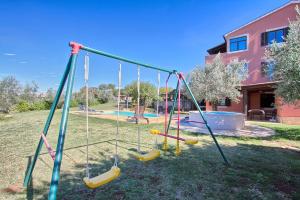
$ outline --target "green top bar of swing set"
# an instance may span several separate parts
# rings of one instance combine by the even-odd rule
[[[101,51],[88,47],[82,45],[81,48],[83,50],[100,55],[111,58],[122,61],[129,63],[134,64],[148,68],[157,70],[169,73],[173,73],[173,74],[177,72],[176,70],[168,70],[160,67],[156,67],[151,65],[142,63],[137,61],[131,60],[129,60],[129,59],[114,55]]]

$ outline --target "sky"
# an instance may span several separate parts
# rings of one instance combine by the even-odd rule
[[[34,81],[39,85],[40,92],[44,92],[50,87],[56,89],[63,73],[70,54],[69,41],[75,41],[89,47],[145,63],[170,69],[176,69],[187,75],[195,66],[203,66],[206,50],[223,42],[223,35],[232,30],[288,2],[288,0],[201,0],[93,0],[59,0],[45,0],[41,1],[19,0],[1,1],[0,8],[0,79],[6,76],[15,76],[22,85]],[[113,83],[117,85],[117,79],[118,61],[90,54],[90,73],[89,82],[91,86],[97,86],[101,83]],[[131,64],[122,63],[122,86],[127,84],[137,79],[137,67]],[[84,85],[84,76],[83,63],[85,52],[81,51],[77,59],[75,82],[75,91]],[[141,80],[157,84],[157,72],[153,70],[141,69]],[[161,73],[161,82],[164,83],[166,74]],[[175,80],[171,79],[171,86],[175,84]]]

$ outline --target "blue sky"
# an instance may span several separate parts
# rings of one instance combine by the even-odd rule
[[[65,1],[49,1],[12,0],[0,2],[0,78],[9,75],[13,75],[23,84],[33,80],[39,84],[41,92],[50,87],[56,88],[67,62],[70,50],[68,46],[68,41],[77,41],[87,46],[118,55],[147,63],[181,71],[187,73],[197,65],[203,65],[206,50],[222,42],[224,34],[289,1],[287,0],[217,0],[213,1],[205,0],[131,0]],[[90,84],[94,86],[104,83],[116,83],[118,62],[113,60],[90,55]],[[136,79],[136,65],[123,64],[123,85]],[[83,51],[78,57],[75,90],[83,86]],[[155,82],[157,76],[155,71],[142,69],[141,74],[141,80]]]

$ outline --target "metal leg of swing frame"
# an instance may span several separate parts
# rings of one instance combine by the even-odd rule
[[[69,74],[71,63],[71,57],[70,57],[64,73],[57,91],[56,95],[52,104],[51,107],[48,117],[43,130],[43,134],[46,136],[48,132],[51,122],[55,113],[56,108],[62,93],[64,86]],[[27,187],[31,179],[34,168],[38,157],[42,148],[44,142],[42,138],[40,138],[35,154],[32,161],[29,166],[27,171],[26,172],[23,185],[25,187]]]
[[[76,65],[76,62],[78,53],[72,53],[71,56],[70,72],[69,74],[67,87],[62,115],[58,140],[56,149],[56,153],[53,170],[51,182],[50,186],[50,190],[48,195],[48,199],[51,200],[56,200],[57,193],[60,176],[60,170],[63,153],[63,151],[65,136],[67,128],[67,125],[69,110],[70,103],[74,81]]]
[[[174,97],[174,101],[173,101],[171,110],[169,116],[168,124],[166,129],[166,133],[165,133],[167,136],[169,131],[172,118],[175,108],[175,107],[177,100],[179,86],[178,82],[176,88],[175,92],[176,90]],[[163,150],[166,150],[164,151],[168,150],[168,143],[167,145],[166,140],[164,140],[163,145]]]
[[[228,161],[223,152],[217,140],[206,120],[199,105],[190,88],[186,82],[185,78],[182,75],[181,79],[186,87],[186,88],[188,92],[192,98],[192,100],[197,108],[197,109],[199,112],[200,116],[205,123],[207,129],[208,129],[211,136],[213,140],[217,147],[217,148],[223,159],[225,164],[228,166],[230,166]]]

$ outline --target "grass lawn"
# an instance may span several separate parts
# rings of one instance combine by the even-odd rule
[[[115,110],[117,109],[116,106],[117,103],[114,101],[110,101],[110,102],[102,104],[98,104],[90,106],[89,107],[90,109],[94,109],[99,111],[102,110]],[[70,110],[75,111],[79,110],[78,109],[78,107],[73,107],[71,108],[70,109]],[[1,115],[0,118],[1,120]]]
[[[103,104],[99,104],[92,106],[91,105],[91,109],[100,110],[115,110],[117,109],[116,104],[117,106],[117,102],[113,101],[110,101],[110,102]]]
[[[200,142],[194,146],[181,145],[183,153],[177,158],[174,153],[174,147],[175,141],[170,140],[171,150],[163,154],[160,158],[145,164],[135,160],[133,156],[136,152],[137,128],[135,124],[121,123],[119,142],[119,147],[121,175],[118,179],[96,190],[89,190],[83,184],[82,179],[85,175],[85,160],[86,156],[85,135],[85,118],[77,115],[70,115],[61,172],[61,178],[59,188],[58,199],[244,199],[300,199],[300,160],[299,127],[293,127],[297,136],[285,137],[286,132],[290,136],[290,130],[287,126],[278,125],[271,127],[280,133],[278,137],[259,139],[223,137],[217,137],[220,144],[232,167],[224,166],[221,158],[214,144],[209,136],[205,135],[196,136],[185,132],[181,136],[188,137],[198,137]],[[9,118],[1,119],[0,124],[0,160],[1,164],[0,173],[0,188],[4,189],[11,184],[22,184],[27,165],[36,148],[48,111],[35,111],[24,113],[17,113]],[[97,175],[109,169],[113,163],[112,156],[114,152],[114,137],[116,129],[116,121],[91,118],[90,123],[91,132],[89,149],[92,175]],[[45,149],[37,162],[32,181],[27,190],[21,193],[13,194],[1,190],[0,199],[46,199],[48,192],[53,163]],[[152,124],[150,125],[142,125],[142,151],[149,151],[154,143],[154,137],[148,133],[151,128],[163,129],[161,124]],[[58,112],[53,120],[48,139],[52,146],[56,146],[60,112]],[[260,124],[265,126],[269,124]]]
[[[270,128],[275,130],[277,134],[271,138],[275,139],[280,139],[296,140],[300,141],[300,125],[288,125],[276,123],[264,122],[252,122],[250,123],[265,127]]]

